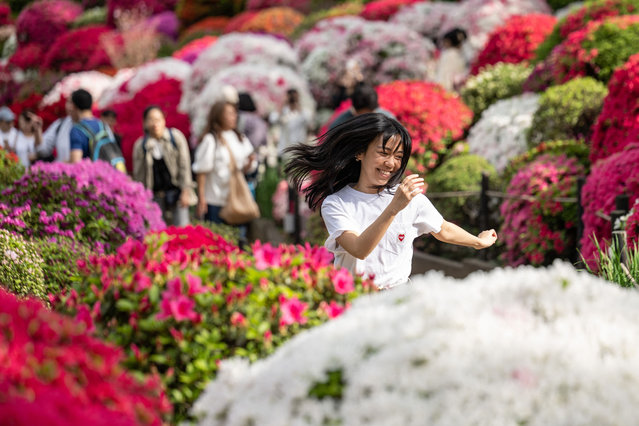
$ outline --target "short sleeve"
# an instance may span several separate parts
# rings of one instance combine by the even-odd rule
[[[420,194],[413,199],[416,203],[416,213],[415,226],[418,231],[418,235],[421,235],[431,233],[439,233],[441,229],[444,220],[442,216],[433,205],[429,199],[424,194]]]
[[[336,241],[345,231],[354,231],[359,229],[355,221],[344,209],[340,199],[333,196],[329,196],[323,201],[321,208],[321,213],[329,234],[329,236],[325,243],[325,247],[330,251],[334,253],[341,251],[344,251]]]
[[[75,125],[70,132],[70,150],[81,150],[83,153],[83,157],[89,157],[89,148],[88,139],[86,135],[78,128]]]
[[[193,173],[209,173],[214,169],[215,153],[216,143],[214,137],[210,133],[205,135],[194,154],[194,161],[192,167]]]

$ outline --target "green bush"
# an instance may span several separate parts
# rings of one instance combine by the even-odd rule
[[[13,234],[3,229],[0,229],[0,284],[6,288],[11,292],[19,296],[34,296],[45,300],[47,295],[42,268],[43,260],[36,250],[34,246],[17,234]]]
[[[479,74],[468,79],[461,91],[461,96],[465,104],[471,108],[474,114],[474,123],[479,120],[483,111],[487,109],[490,105],[500,100],[512,97],[522,93],[522,86],[530,74],[533,69],[523,64],[515,64],[500,63],[484,68]]]
[[[325,9],[314,12],[305,17],[304,21],[298,26],[296,28],[292,36],[293,39],[297,39],[314,27],[319,21],[330,18],[341,16],[353,15],[356,16],[363,10],[363,5],[361,1],[354,0],[356,1],[349,1],[333,7],[329,9]]]
[[[596,30],[582,43],[582,47],[585,52],[597,51],[598,53],[594,59],[592,65],[596,72],[597,79],[601,81],[607,82],[616,68],[624,64],[631,56],[639,51],[639,23],[634,23],[627,25],[616,22],[606,21]]]
[[[7,187],[20,178],[24,174],[25,170],[24,166],[20,162],[16,155],[0,148],[0,191]]]
[[[77,265],[78,260],[86,262],[93,253],[88,246],[85,246],[69,238],[60,237],[53,239],[35,239],[30,242],[43,259],[42,268],[47,294],[57,294],[68,287],[81,276],[78,270]]]
[[[106,24],[107,20],[107,7],[96,7],[84,11],[80,16],[73,21],[72,26],[74,28],[84,27],[87,26],[101,24]]]
[[[539,107],[533,117],[533,121],[527,136],[529,145],[534,146],[544,141],[571,139],[578,139],[589,140],[591,135],[591,128],[601,111],[604,99],[608,92],[605,85],[590,77],[573,79],[562,85],[549,88],[541,95]]]
[[[572,3],[574,3],[574,0],[548,0],[547,2],[549,6],[554,10],[552,11],[556,11],[565,7]]]

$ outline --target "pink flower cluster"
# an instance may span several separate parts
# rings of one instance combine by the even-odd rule
[[[368,20],[375,21],[375,20],[386,21],[399,11],[404,6],[419,2],[421,0],[375,0],[366,4],[360,15],[362,17]]]
[[[569,158],[562,154],[562,156],[542,155],[516,173],[509,184],[507,191],[508,195],[513,197],[502,204],[500,211],[504,221],[500,232],[506,248],[503,258],[510,266],[517,266],[523,264],[531,264],[537,266],[547,264],[554,258],[567,258],[573,254],[576,241],[577,208],[575,204],[568,204],[557,201],[558,197],[574,196],[576,192],[576,178],[586,173],[584,169],[575,158]],[[518,197],[533,197],[534,199],[522,199]]]
[[[627,239],[628,245],[632,247],[635,245],[639,244],[639,206],[635,203],[634,211],[628,218],[626,224]]]
[[[582,197],[584,232],[580,243],[582,254],[586,260],[594,266],[597,253],[593,238],[597,239],[602,247],[608,244],[612,234],[612,226],[610,222],[600,217],[599,212],[609,216],[615,206],[615,197],[624,193],[629,196],[631,207],[639,197],[639,149],[639,144],[635,143],[626,146],[624,150],[611,155],[599,161],[593,165],[582,191]]]
[[[218,36],[204,36],[188,43],[178,50],[177,50],[171,55],[175,58],[180,59],[190,64],[193,64],[199,55],[201,53],[217,41]]]
[[[105,344],[89,336],[84,324],[49,310],[41,302],[34,300],[20,300],[0,288],[0,406],[0,418],[17,425],[55,424],[130,425],[162,425],[162,416],[170,412],[171,407],[158,377],[147,377],[142,383],[121,367],[123,356],[121,349]]]
[[[69,0],[42,0],[29,4],[20,14],[16,22],[16,30],[18,41],[20,47],[30,43],[34,43],[46,49],[54,43],[57,38],[68,31],[69,24],[82,14],[82,7],[76,3]]]
[[[47,52],[42,65],[43,69],[65,71],[63,72],[70,73],[111,66],[110,60],[101,45],[100,37],[104,34],[109,32],[110,28],[103,26],[91,26],[70,31],[57,38],[51,47]]]

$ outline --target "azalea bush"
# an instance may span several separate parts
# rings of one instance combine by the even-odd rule
[[[498,63],[491,66],[486,66],[478,75],[469,77],[464,84],[461,90],[461,96],[464,103],[470,107],[473,112],[474,121],[478,121],[483,113],[489,106],[498,101],[522,94],[522,85],[530,74],[531,70],[526,64],[516,64]]]
[[[95,25],[106,24],[107,18],[107,11],[106,7],[101,7],[99,6],[84,10],[82,14],[75,19],[71,25],[72,28],[77,28]]]
[[[496,102],[483,112],[479,121],[471,128],[467,138],[470,152],[484,157],[500,172],[504,169],[510,160],[516,156],[524,153],[527,149],[526,134],[532,123],[532,119],[539,105],[539,95],[528,93]]]
[[[24,174],[25,169],[24,167],[15,154],[0,148],[0,192],[6,187],[10,185]]]
[[[289,7],[273,7],[261,11],[256,14],[254,18],[245,23],[241,26],[240,31],[245,32],[260,32],[288,37],[292,35],[298,25],[300,25],[304,19],[304,15],[296,10]]]
[[[217,41],[218,37],[216,36],[207,35],[196,39],[186,44],[182,47],[172,53],[172,57],[179,59],[190,64],[192,64],[196,61],[200,54]]]
[[[233,356],[244,356],[253,361],[265,356],[291,337],[303,330],[313,327],[339,315],[355,297],[371,288],[372,282],[353,277],[343,269],[332,267],[332,255],[323,248],[284,246],[274,247],[269,244],[253,243],[251,254],[243,252],[220,237],[203,228],[190,226],[183,228],[169,228],[166,233],[148,235],[144,242],[129,240],[114,255],[92,258],[89,263],[79,265],[85,277],[60,299],[58,308],[73,313],[84,319],[95,334],[123,348],[126,354],[125,366],[135,372],[159,371],[175,409],[174,423],[186,419],[188,409],[217,370],[219,360]]]
[[[531,146],[546,141],[565,139],[582,139],[586,141],[590,140],[592,126],[601,112],[604,99],[608,92],[607,88],[601,83],[590,77],[585,77],[572,80],[562,85],[549,88],[540,96],[539,107],[535,113],[528,135],[528,141]]]
[[[416,2],[419,0],[376,0],[367,2],[360,14],[360,16],[368,20],[375,21],[386,21],[405,6]]]
[[[118,424],[154,425],[162,423],[162,417],[172,411],[157,377],[135,377],[122,367],[122,351],[88,336],[85,324],[49,310],[41,302],[34,300],[21,300],[0,289],[0,314],[3,319],[0,330],[0,418],[11,419],[11,423],[17,425],[52,424],[87,424],[108,426]]]
[[[251,10],[249,11],[245,11],[236,15],[231,18],[227,24],[224,29],[224,34],[227,34],[235,32],[239,32],[243,26],[251,21],[259,12],[255,10]]]
[[[581,199],[584,212],[582,218],[584,225],[583,235],[580,244],[582,256],[593,266],[596,258],[597,250],[594,242],[596,239],[603,248],[609,245],[612,231],[610,222],[602,218],[600,214],[608,215],[615,209],[615,197],[624,193],[629,196],[630,206],[634,204],[639,195],[639,168],[636,167],[639,160],[639,144],[630,144],[624,150],[611,155],[593,164],[582,191]]]
[[[21,12],[16,21],[16,34],[20,47],[32,43],[42,47],[45,50],[53,44],[57,38],[67,32],[70,25],[82,12],[82,7],[76,3],[69,0],[42,0],[31,3]]]
[[[32,238],[29,242],[41,257],[43,261],[41,267],[47,294],[51,297],[67,287],[73,282],[79,280],[80,274],[76,266],[78,260],[87,261],[94,252],[89,244],[83,244],[69,237],[56,236],[47,238]]]
[[[34,296],[41,299],[45,299],[47,294],[42,268],[43,263],[43,259],[32,244],[19,235],[10,232],[4,229],[0,229],[0,285],[10,292],[19,296]]]
[[[103,26],[92,26],[69,31],[55,40],[55,41],[47,52],[42,66],[46,69],[51,69],[63,71],[68,73],[89,70],[93,70],[102,67],[110,67],[111,63],[109,58],[105,52],[101,47],[100,42],[102,35],[109,32],[110,28]]]
[[[212,16],[203,19],[188,27],[181,32],[179,38],[181,46],[182,45],[206,35],[218,35],[222,34],[224,29],[229,21],[229,17],[217,16]]]
[[[530,14],[521,16],[514,16],[510,18],[501,26],[495,29],[490,35],[486,44],[471,68],[471,72],[474,76],[479,73],[482,68],[502,62],[515,64],[529,61],[534,58],[536,48],[552,30],[556,22],[556,18],[550,15],[538,14]]]
[[[180,21],[186,25],[189,25],[209,16],[232,16],[240,13],[243,9],[245,2],[244,0],[220,0],[213,2],[206,0],[178,0],[176,8],[176,12]]]
[[[122,14],[128,12],[132,12],[150,16],[160,14],[166,11],[173,11],[177,3],[177,0],[106,0],[107,10],[107,21],[109,25],[113,25]]]
[[[292,37],[293,39],[297,40],[313,28],[321,21],[343,16],[357,16],[363,9],[363,4],[358,1],[349,1],[344,3],[336,5],[328,9],[319,10],[307,15],[300,25],[298,25]]]
[[[18,68],[22,70],[38,69],[41,64],[42,57],[44,54],[45,50],[41,45],[34,43],[29,43],[18,47],[14,54],[9,58],[8,65],[11,69]]]
[[[96,71],[83,71],[85,72],[71,73],[66,76],[54,85],[52,89],[47,92],[40,104],[41,110],[50,106],[52,107],[62,103],[62,109],[54,114],[59,117],[65,115],[64,107],[64,103],[71,95],[76,90],[82,88],[88,91],[92,96],[95,105],[105,90],[112,84],[113,78],[103,73]]]
[[[392,16],[389,21],[397,25],[409,28],[425,36],[434,40],[439,38],[443,34],[441,30],[446,24],[446,21],[457,13],[461,13],[463,7],[461,3],[442,1],[430,1],[428,2],[419,2],[405,5]]]
[[[116,170],[108,163],[85,160],[77,164],[54,163],[37,163],[31,166],[29,172],[0,194],[0,226],[28,237],[69,237],[79,242],[93,244],[96,250],[113,250],[128,237],[140,239],[150,230],[164,228],[159,207],[152,200],[152,194],[139,183],[133,181],[126,175]]]
[[[636,100],[639,95],[639,89],[635,82],[639,81],[639,55],[633,55],[626,64],[615,71],[608,85],[609,92],[604,100],[602,110],[593,127],[591,150],[591,159],[593,163],[614,153],[621,151],[629,144],[638,140],[639,134],[639,124],[637,120],[639,113]]]
[[[259,10],[276,7],[287,7],[292,8],[300,12],[305,13],[309,13],[311,5],[311,0],[248,0],[246,3],[246,10]]]
[[[412,138],[411,168],[421,173],[437,166],[448,151],[452,142],[461,138],[472,120],[472,111],[462,102],[458,96],[447,92],[440,86],[434,83],[414,81],[397,81],[392,83],[380,85],[377,89],[380,106],[388,110],[394,114],[398,121],[404,125]]]
[[[497,269],[489,273],[476,273],[463,280],[456,280],[436,272],[412,278],[412,284],[358,300],[346,315],[293,339],[268,358],[252,365],[241,359],[223,361],[218,377],[212,381],[194,407],[194,414],[201,416],[200,425],[225,425],[253,423],[265,426],[292,424],[395,425],[510,424],[525,423],[531,425],[570,423],[599,424],[602,418],[620,424],[633,423],[639,396],[633,391],[639,368],[639,351],[630,343],[639,331],[638,294],[620,288],[584,272],[578,272],[570,265],[559,262],[548,268]],[[601,347],[606,347],[605,374],[584,374],[584,365],[601,365]],[[566,386],[570,387],[570,397],[566,397]]]

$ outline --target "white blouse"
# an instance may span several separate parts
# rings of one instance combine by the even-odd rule
[[[207,205],[224,206],[228,198],[229,184],[231,172],[230,167],[230,157],[229,150],[233,153],[237,167],[241,169],[247,165],[250,155],[254,152],[253,144],[243,135],[241,141],[233,130],[223,131],[222,135],[229,149],[223,145],[218,143],[212,134],[206,134],[196,150],[194,156],[194,161],[192,168],[193,172],[198,174],[202,173],[206,174],[205,187],[205,198]],[[254,171],[257,167],[257,161],[254,160],[250,167],[250,171]]]

